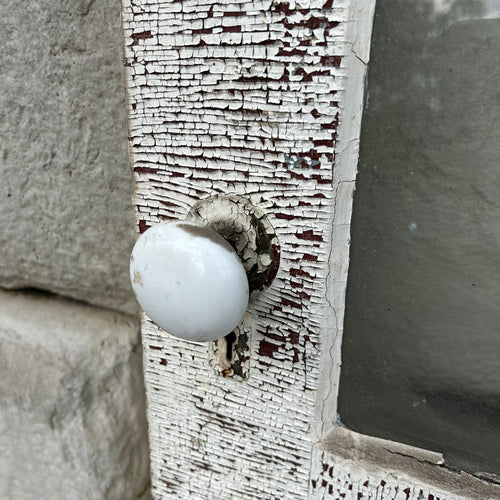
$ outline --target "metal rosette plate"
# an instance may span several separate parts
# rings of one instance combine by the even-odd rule
[[[266,289],[272,282],[276,275],[279,267],[280,253],[279,242],[273,227],[264,211],[252,204],[247,198],[234,194],[224,195],[218,194],[203,199],[195,203],[187,215],[186,220],[196,222],[202,225],[211,227],[225,238],[234,248],[241,260],[247,275],[251,292],[259,292]]]

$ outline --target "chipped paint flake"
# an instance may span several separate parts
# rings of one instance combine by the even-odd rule
[[[135,271],[134,274],[132,282],[135,283],[139,284],[139,285],[143,286],[143,282],[142,277],[139,271]]]

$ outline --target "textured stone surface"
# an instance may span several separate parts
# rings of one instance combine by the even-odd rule
[[[0,498],[8,500],[24,499],[121,500],[134,499],[147,492],[149,466],[138,323],[130,317],[42,294],[22,294],[18,292],[0,292],[0,451]]]
[[[133,241],[133,219],[130,200],[131,182],[127,153],[125,105],[122,70],[122,37],[120,23],[120,8],[118,0],[92,1],[59,0],[48,2],[6,0],[0,3],[0,39],[2,46],[0,57],[0,168],[2,179],[0,186],[0,210],[2,214],[2,229],[0,233],[0,287],[36,287],[130,313],[138,310],[128,282],[128,257]]]

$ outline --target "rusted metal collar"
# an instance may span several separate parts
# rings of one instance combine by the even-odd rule
[[[195,203],[185,219],[206,226],[210,226],[227,240],[233,247],[239,256],[246,271],[251,292],[261,291],[267,288],[276,276],[278,270],[280,257],[280,249],[278,239],[272,226],[266,214],[259,208],[253,205],[248,199],[236,194],[223,195],[219,194],[201,200]]]

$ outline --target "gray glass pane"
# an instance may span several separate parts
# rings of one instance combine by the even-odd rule
[[[449,464],[474,472],[500,473],[500,1],[378,0],[377,5],[366,104],[363,120],[359,172],[355,198],[339,404],[341,420],[353,430],[442,452]]]

